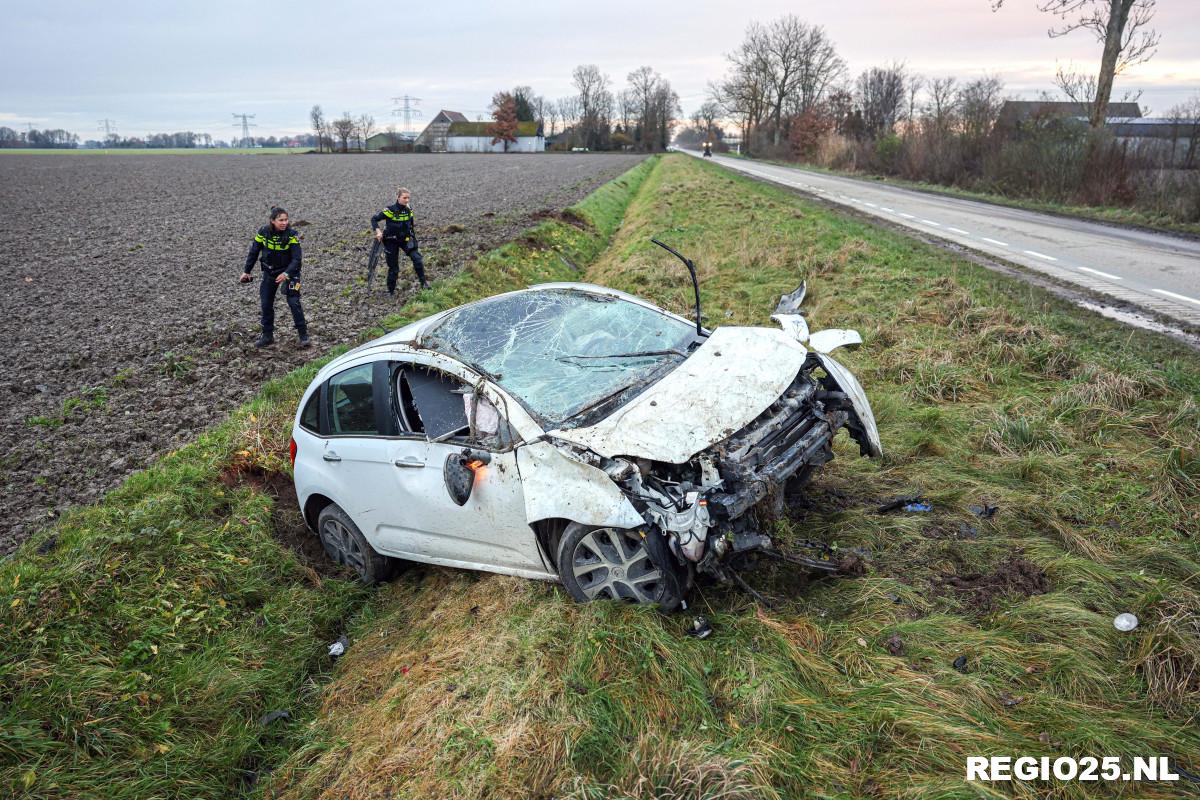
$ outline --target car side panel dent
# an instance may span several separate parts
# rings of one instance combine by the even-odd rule
[[[831,356],[821,352],[814,353],[828,375],[848,397],[867,437],[870,457],[878,457],[882,455],[882,446],[875,420],[867,396],[861,385],[852,373]]]
[[[549,518],[567,519],[587,525],[632,528],[644,524],[644,520],[621,491],[602,470],[568,457],[552,444],[543,440],[516,448],[517,464],[523,486],[527,519],[530,524]]]
[[[857,331],[848,329],[827,329],[810,334],[808,342],[810,349],[820,353],[829,353],[842,346],[863,344],[861,336]]]

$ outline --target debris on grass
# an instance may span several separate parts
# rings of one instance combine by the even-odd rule
[[[908,507],[907,506],[924,502],[924,498],[919,494],[911,494],[897,497],[878,507],[876,512],[880,514],[888,513],[895,510]]]
[[[343,635],[336,641],[328,646],[328,655],[333,658],[337,658],[344,654],[346,649],[350,645],[347,637]]]
[[[1137,617],[1133,614],[1126,612],[1118,615],[1114,618],[1113,625],[1118,631],[1125,632],[1130,632],[1138,627],[1139,621]]]
[[[992,518],[999,509],[999,506],[989,505],[985,501],[979,505],[970,505],[968,508],[971,512],[977,516],[984,518]]]
[[[711,624],[705,616],[696,616],[693,620],[687,631],[687,635],[699,639],[704,639],[711,635],[713,631]]]
[[[259,719],[259,726],[266,727],[277,721],[282,720],[287,721],[291,719],[291,713],[287,710],[271,710]]]
[[[960,655],[953,661],[953,668],[961,673],[966,674],[968,671],[968,660],[966,655]]]

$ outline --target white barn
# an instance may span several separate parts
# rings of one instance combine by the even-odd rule
[[[483,121],[473,123],[457,112],[442,110],[431,122],[417,139],[416,144],[428,147],[430,152],[486,153],[521,152],[545,152],[545,138],[538,122],[526,121],[518,122],[517,141],[492,143],[493,135],[487,132],[491,122]]]

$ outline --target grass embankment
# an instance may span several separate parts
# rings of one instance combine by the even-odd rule
[[[343,575],[318,575],[322,559],[309,560],[288,545],[303,537],[302,523],[287,490],[286,440],[296,402],[322,361],[274,382],[229,421],[131,479],[95,507],[74,513],[0,564],[0,795],[40,798],[229,798],[245,791],[303,740],[317,690],[332,667],[325,648],[374,595]],[[488,253],[455,278],[440,282],[388,323],[393,326],[444,307],[541,280],[568,279],[576,274],[557,257],[560,250],[584,265],[602,251],[651,165],[646,162],[601,188],[560,219],[543,222],[519,242]],[[291,718],[260,722],[270,711],[287,710]],[[271,488],[285,490],[273,502]]]
[[[678,264],[646,241],[656,234],[696,259],[710,324],[765,324],[778,296],[807,278],[812,325],[859,328],[866,345],[841,357],[858,372],[874,401],[887,456],[866,461],[840,436],[837,459],[819,472],[807,502],[775,527],[780,540],[807,535],[871,551],[867,576],[795,586],[784,572],[751,578],[783,601],[776,610],[758,609],[737,592],[705,588],[694,609],[711,617],[717,632],[702,642],[684,636],[687,618],[611,604],[575,606],[553,585],[449,570],[414,568],[388,587],[354,624],[351,647],[323,696],[321,717],[265,794],[277,798],[506,797],[949,797],[1126,794],[1124,784],[965,784],[966,755],[1168,755],[1193,773],[1200,771],[1196,711],[1200,693],[1200,554],[1192,537],[1200,521],[1200,358],[1170,341],[1116,325],[950,255],[680,155],[661,160],[629,209],[612,247],[587,271],[588,279],[630,290],[684,313],[692,302],[689,281]],[[935,506],[932,513],[875,514],[876,503],[918,490]],[[1138,797],[1177,797],[1196,790],[1186,784],[1138,784]],[[1111,619],[1124,610],[1141,617],[1136,632],[1118,633]],[[992,518],[978,518],[967,505],[986,502],[1000,507]]]
[[[770,159],[751,158],[734,152],[720,153],[720,155],[793,167],[836,176],[852,178],[904,188],[993,204],[1111,224],[1139,227],[1174,233],[1200,235],[1200,222],[1181,222],[1167,214],[1159,214],[1132,207],[1074,205],[1048,200],[977,191],[941,184],[906,180],[894,177],[856,171],[832,169],[808,163]]]

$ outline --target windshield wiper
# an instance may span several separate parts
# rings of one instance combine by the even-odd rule
[[[654,356],[675,355],[684,358],[688,357],[685,353],[672,349],[666,349],[664,350],[653,350],[624,353],[593,355],[571,355],[558,357],[556,360],[561,361],[568,361],[578,359],[605,359],[628,358],[649,357]]]

